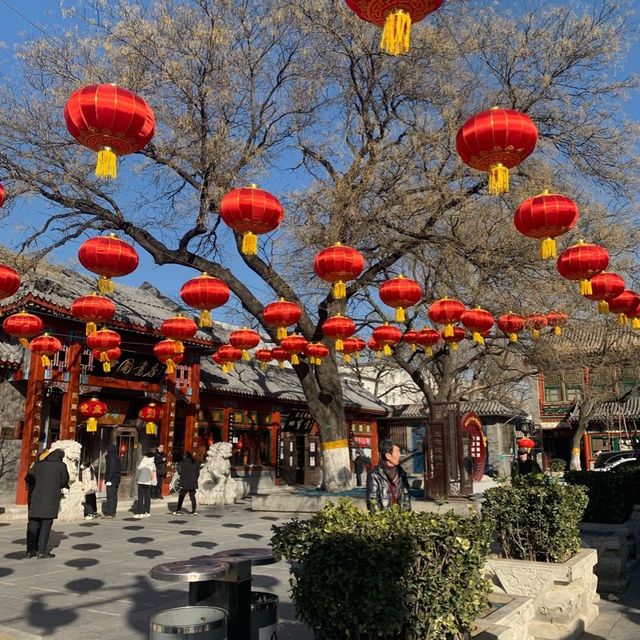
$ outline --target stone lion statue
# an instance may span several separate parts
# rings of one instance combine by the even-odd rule
[[[81,455],[82,445],[74,440],[59,440],[52,444],[50,450],[62,449],[64,456],[63,460],[67,467],[69,475],[69,490],[63,490],[64,495],[60,503],[60,508],[58,518],[60,520],[74,520],[83,518],[84,509],[83,504],[85,499],[82,483],[78,482],[78,474]]]
[[[236,484],[230,476],[232,451],[232,444],[228,442],[219,442],[210,446],[206,460],[200,471],[198,482],[198,489],[196,495],[198,503],[209,505],[219,505],[234,504],[237,490]]]

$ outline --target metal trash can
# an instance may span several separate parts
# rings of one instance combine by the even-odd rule
[[[251,631],[250,640],[277,640],[278,610],[279,600],[277,596],[266,592],[252,591],[251,596]]]
[[[186,606],[166,610],[152,616],[150,622],[150,640],[226,640],[227,636],[226,629],[226,611],[217,607],[194,606]]]

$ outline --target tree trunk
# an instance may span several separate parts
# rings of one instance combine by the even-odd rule
[[[587,427],[588,421],[581,418],[575,433],[572,439],[572,447],[570,463],[570,470],[582,470],[580,451],[581,451],[580,446],[583,435],[585,432]]]

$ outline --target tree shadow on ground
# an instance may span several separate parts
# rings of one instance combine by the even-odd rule
[[[91,558],[74,558],[63,563],[67,566],[74,568],[78,570],[84,570],[88,568],[99,564],[98,560]]]

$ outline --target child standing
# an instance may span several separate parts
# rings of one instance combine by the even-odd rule
[[[97,517],[97,503],[96,496],[98,488],[96,473],[90,461],[86,460],[81,464],[79,478],[81,482],[85,497],[84,504],[84,520],[90,520]]]

